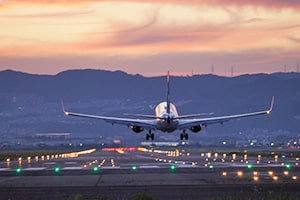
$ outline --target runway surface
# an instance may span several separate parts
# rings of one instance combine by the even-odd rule
[[[47,155],[11,160],[9,159],[0,163],[0,199],[121,199],[136,199],[140,197],[154,199],[208,199],[220,197],[246,197],[257,199],[264,197],[282,199],[287,198],[300,199],[300,172],[298,164],[300,158],[291,156],[274,155],[265,157],[259,154],[253,155],[217,152],[189,152],[180,150],[153,150],[142,148],[132,148],[122,149],[115,149],[91,150],[69,154]]]

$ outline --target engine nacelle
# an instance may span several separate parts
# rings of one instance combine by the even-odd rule
[[[132,126],[130,127],[135,133],[139,133],[143,131],[145,129],[143,127],[137,126]]]
[[[194,132],[198,132],[202,130],[202,129],[201,125],[197,125],[192,127],[191,126],[190,131]]]

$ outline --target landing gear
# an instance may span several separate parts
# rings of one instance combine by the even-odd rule
[[[184,132],[186,131],[184,129],[183,131],[180,135],[180,139],[183,140],[185,138],[187,141],[188,139],[188,133]]]
[[[151,133],[151,130],[149,130],[149,133],[146,134],[146,140],[150,140],[148,139],[154,140],[154,135],[155,134]]]

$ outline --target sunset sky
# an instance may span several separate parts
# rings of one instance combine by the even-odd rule
[[[63,70],[89,68],[112,70],[122,70],[132,74],[140,73],[146,76],[164,75],[168,69],[174,74],[205,74],[213,72],[219,75],[230,75],[232,67],[235,75],[246,73],[269,73],[281,71],[297,71],[297,64],[300,60],[300,1],[296,0],[196,0],[189,1],[171,0],[160,1],[154,0],[99,0],[0,0],[0,70],[11,69],[30,73],[45,74],[55,74]]]

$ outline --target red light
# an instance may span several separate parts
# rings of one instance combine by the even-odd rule
[[[117,151],[135,151],[139,149],[136,147],[119,147],[117,148],[102,148],[102,151],[106,151],[110,152]]]

